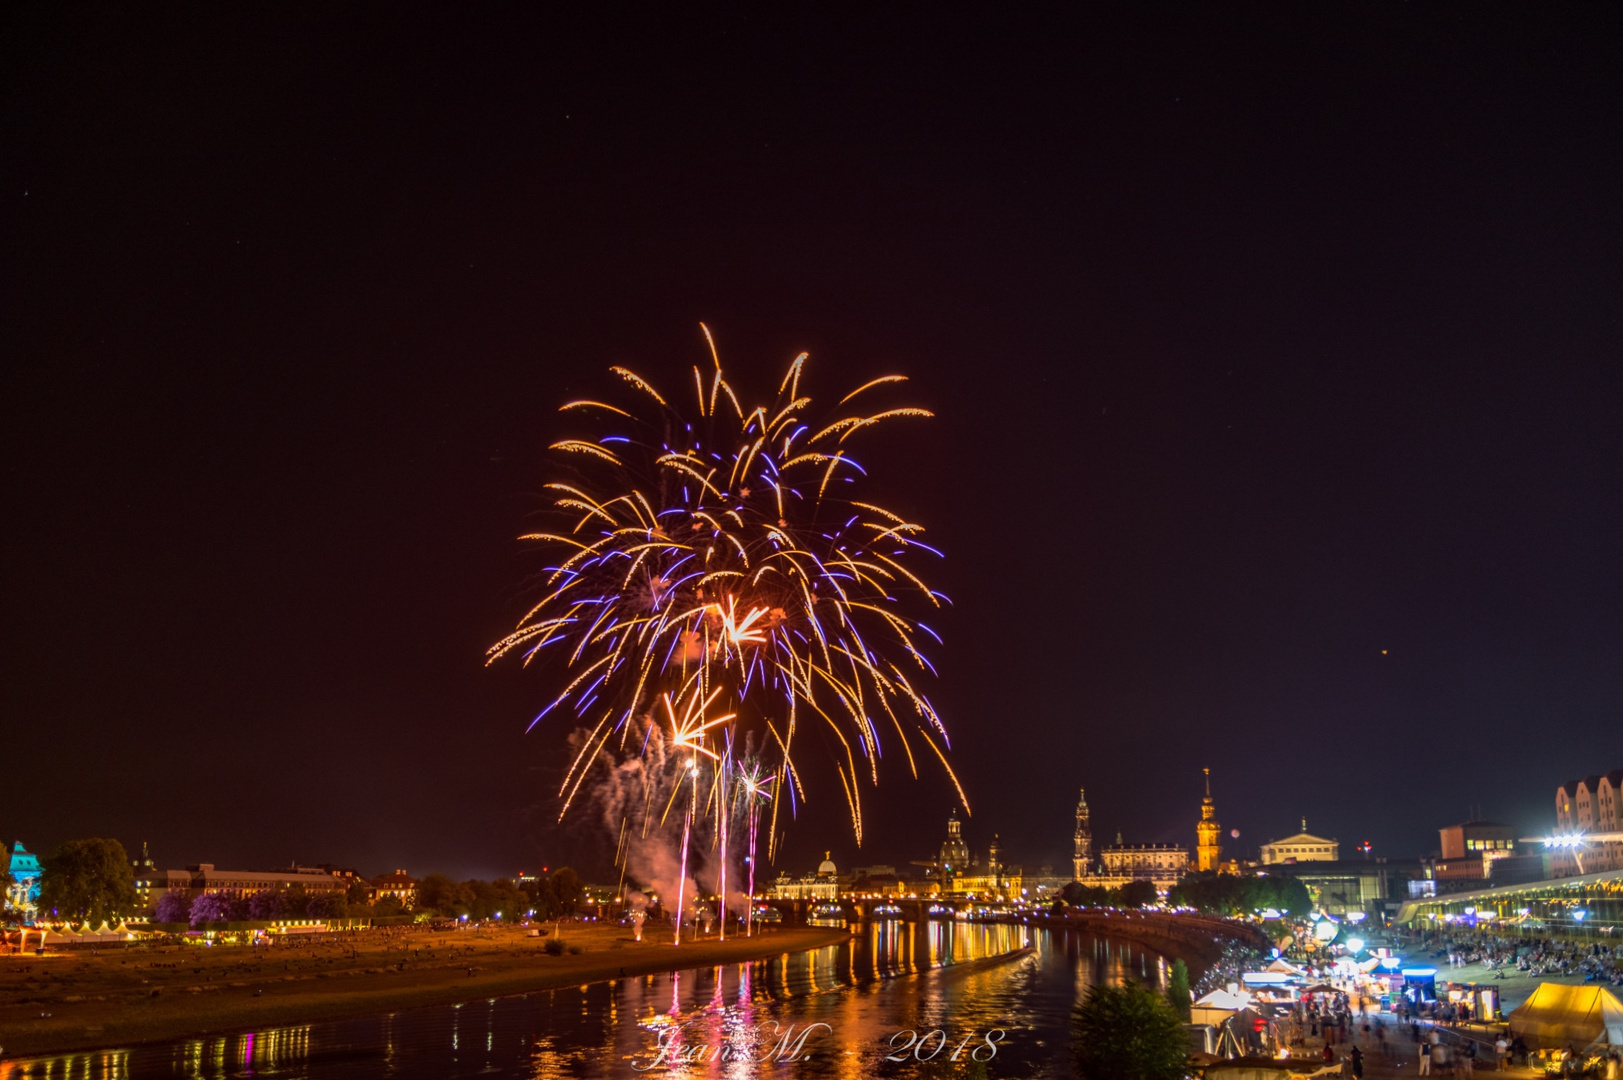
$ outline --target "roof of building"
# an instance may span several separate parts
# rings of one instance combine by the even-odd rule
[[[371,882],[374,886],[391,887],[415,887],[418,883],[417,879],[413,878],[404,869],[398,869],[389,873],[372,878]]]
[[[1264,845],[1270,847],[1289,845],[1331,845],[1340,843],[1337,839],[1317,836],[1306,832],[1301,832],[1294,835],[1280,839],[1271,841]]]
[[[1623,786],[1623,769],[1615,769],[1603,774],[1594,774],[1586,777],[1581,780],[1568,780],[1560,786],[1559,790],[1571,797],[1576,795],[1577,789],[1581,786],[1593,791],[1598,787],[1601,780],[1605,779],[1610,786],[1617,787]]]

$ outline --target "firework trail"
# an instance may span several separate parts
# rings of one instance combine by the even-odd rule
[[[575,400],[561,408],[584,432],[552,444],[560,469],[550,484],[554,527],[523,536],[552,555],[538,602],[487,652],[488,663],[509,656],[556,666],[563,688],[531,722],[531,728],[556,710],[573,714],[586,734],[560,788],[562,818],[580,793],[595,762],[644,755],[657,728],[684,749],[680,724],[698,724],[677,775],[666,777],[672,801],[685,780],[697,813],[702,756],[709,775],[705,814],[714,806],[718,841],[736,801],[729,796],[733,735],[747,735],[772,758],[768,776],[757,773],[747,807],[752,826],[766,785],[776,782],[768,833],[770,859],[780,804],[787,799],[791,814],[806,797],[796,756],[807,723],[831,732],[836,768],[858,845],[862,838],[861,782],[878,784],[881,750],[898,745],[914,777],[919,753],[935,756],[968,806],[945,755],[948,733],[919,684],[933,671],[918,642],[939,637],[908,608],[939,609],[944,601],[913,568],[920,557],[940,554],[921,540],[922,528],[875,504],[850,497],[867,473],[849,452],[855,435],[884,421],[932,415],[914,407],[862,408],[867,401],[906,380],[897,374],[871,380],[842,398],[833,417],[816,422],[800,385],[807,354],[792,361],[772,402],[748,406],[727,382],[707,329],[712,367],[693,370],[694,410],[684,413],[647,380],[616,366],[627,401]],[[725,732],[726,753],[718,756],[703,745]],[[730,715],[707,720],[713,707]]]

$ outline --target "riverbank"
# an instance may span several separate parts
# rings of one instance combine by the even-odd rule
[[[705,938],[674,947],[666,937],[635,943],[627,929],[611,926],[565,927],[563,956],[546,955],[544,938],[533,938],[518,930],[431,931],[408,927],[327,935],[263,946],[174,946],[0,958],[0,1057],[10,1058],[380,1013],[410,1008],[516,994],[676,970],[746,962],[839,943],[849,935],[843,928],[774,929],[758,937]]]

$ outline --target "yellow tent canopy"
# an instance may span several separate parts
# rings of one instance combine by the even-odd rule
[[[1540,984],[1529,999],[1508,1016],[1511,1034],[1522,1037],[1529,1046],[1540,1049],[1563,1049],[1570,1043],[1582,1050],[1597,1045],[1623,1046],[1623,1004],[1609,989],[1599,986],[1571,986],[1545,982]]]

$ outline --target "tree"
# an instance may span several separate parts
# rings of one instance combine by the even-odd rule
[[[40,908],[75,921],[110,922],[138,912],[139,900],[134,885],[132,865],[121,843],[113,839],[94,838],[65,842],[53,854],[41,860]]]
[[[1186,1075],[1187,1043],[1182,1021],[1167,1000],[1150,989],[1130,983],[1119,987],[1094,986],[1074,1008],[1071,1022],[1075,1065],[1082,1080],[1181,1080]]]
[[[348,907],[343,893],[336,891],[312,894],[306,902],[305,912],[308,917],[314,919],[332,919],[345,917]]]
[[[395,894],[387,894],[379,897],[372,907],[372,914],[376,917],[387,917],[401,915],[405,910],[405,906],[401,899]]]
[[[431,910],[444,917],[456,917],[468,913],[474,898],[466,887],[441,874],[429,874],[418,885],[418,908]]]
[[[1306,885],[1297,878],[1275,879],[1282,882],[1275,907],[1279,910],[1299,917],[1308,915],[1312,911],[1313,905]]]
[[[552,873],[548,882],[550,896],[555,905],[555,917],[572,917],[584,894],[584,887],[577,873],[571,868],[566,866]]]
[[[1180,957],[1174,960],[1168,981],[1167,994],[1168,1001],[1184,1022],[1188,1022],[1191,1016],[1191,998],[1188,967]]]
[[[1298,878],[1282,875],[1238,877],[1224,875],[1204,878],[1188,878],[1174,887],[1169,896],[1169,902],[1226,915],[1248,915],[1271,908],[1283,912],[1299,916],[1309,913],[1313,906],[1307,887]]]
[[[1122,907],[1141,907],[1154,904],[1158,898],[1154,883],[1144,880],[1134,880],[1123,885],[1116,891],[1115,902]]]
[[[222,893],[203,893],[193,900],[190,911],[190,925],[195,929],[209,923],[232,921],[235,897]]]
[[[1110,890],[1099,886],[1088,886],[1074,880],[1065,885],[1061,892],[1062,899],[1071,906],[1096,906],[1110,902]]]
[[[363,906],[369,903],[371,895],[371,888],[365,880],[357,878],[349,882],[347,887],[345,897],[347,904],[357,907]]]
[[[189,923],[192,901],[185,893],[177,891],[163,893],[155,903],[154,921],[160,923]]]
[[[285,895],[279,890],[267,889],[253,893],[249,898],[249,917],[256,921],[274,921],[287,918],[287,904]]]

